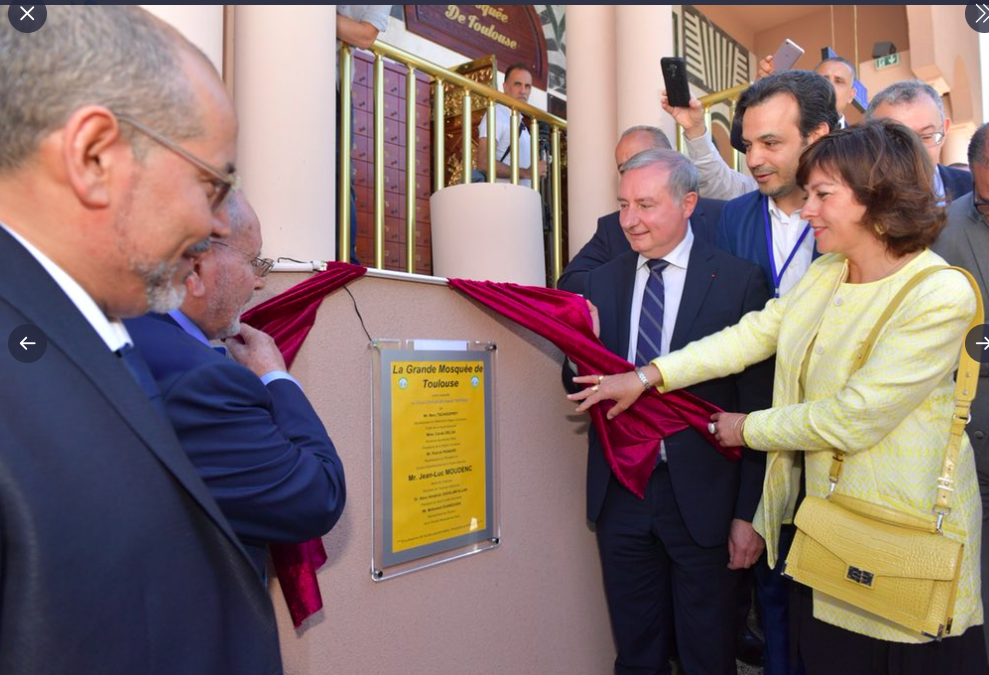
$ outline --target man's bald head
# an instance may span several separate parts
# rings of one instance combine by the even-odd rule
[[[669,139],[663,131],[656,127],[644,125],[629,127],[622,134],[615,150],[616,167],[621,174],[622,165],[632,157],[643,151],[651,149],[673,149]]]

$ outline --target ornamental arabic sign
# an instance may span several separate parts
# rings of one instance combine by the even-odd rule
[[[545,89],[547,72],[547,51],[541,23],[532,5],[404,5],[407,29],[471,58],[494,54],[500,71],[515,63],[523,63],[532,68],[534,86]]]

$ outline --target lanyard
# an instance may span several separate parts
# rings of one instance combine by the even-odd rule
[[[769,210],[769,198],[764,196],[764,218],[766,238],[771,271],[773,276],[773,282],[775,297],[779,299],[781,280],[783,275],[789,266],[801,244],[811,229],[809,223],[806,225],[785,261],[781,269],[777,272],[774,253],[774,249],[771,224]]]

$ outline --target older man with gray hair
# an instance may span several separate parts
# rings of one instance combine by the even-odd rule
[[[587,518],[595,523],[606,594],[617,647],[615,673],[669,673],[669,646],[674,632],[685,673],[715,675],[734,672],[734,580],[730,570],[752,566],[765,546],[750,524],[761,495],[765,459],[746,449],[741,462],[728,462],[696,431],[684,430],[661,441],[656,464],[642,500],[621,485],[610,472],[597,434],[590,430],[587,485]],[[732,324],[749,311],[761,308],[768,299],[763,273],[757,265],[733,257],[694,237],[689,221],[697,202],[697,172],[690,160],[670,149],[649,149],[625,161],[619,189],[620,223],[631,249],[587,273],[585,295],[599,317],[595,327],[604,346],[638,366]],[[769,402],[771,373],[752,370],[693,389],[693,393],[727,410],[751,410]]]
[[[945,166],[940,163],[944,140],[952,121],[946,116],[941,96],[932,86],[917,80],[907,80],[894,83],[876,94],[870,102],[866,115],[867,119],[880,118],[892,119],[906,126],[918,134],[937,170],[935,174],[935,193],[949,201],[972,192],[972,176],[966,171]]]
[[[570,261],[557,283],[558,288],[580,294],[588,272],[630,249],[619,222],[619,211],[598,218],[597,229],[592,237]],[[665,133],[655,126],[638,125],[626,129],[621,135],[615,150],[616,167],[620,175],[624,163],[638,153],[652,148],[671,149],[671,144]],[[717,227],[724,201],[698,198],[690,218],[693,234],[706,243],[715,243],[717,236]]]
[[[121,318],[176,308],[203,241],[230,233],[222,212],[225,199],[235,184],[237,118],[222,81],[206,57],[173,29],[135,6],[48,6],[46,24],[32,35],[18,32],[6,21],[0,25],[0,243],[0,332],[11,337],[11,350],[0,355],[0,569],[0,672],[50,675],[220,673],[270,675],[282,672],[272,605],[244,550],[161,415],[160,396],[144,362],[135,352]]]

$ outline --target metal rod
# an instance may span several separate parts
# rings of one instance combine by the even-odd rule
[[[540,178],[538,165],[539,159],[539,146],[538,142],[539,134],[539,130],[538,121],[533,118],[530,125],[530,155],[531,183],[533,189],[539,194],[540,188]]]
[[[510,125],[511,129],[510,144],[510,153],[511,183],[516,186],[519,181],[519,111],[512,108]]]
[[[732,152],[733,166],[736,171],[741,171],[742,163],[742,155],[737,148],[732,147]],[[736,113],[737,103],[737,98],[730,101],[730,121],[729,128],[732,128],[734,124],[734,118]]]
[[[433,118],[434,138],[433,142],[434,156],[434,192],[441,190],[445,185],[445,173],[446,169],[445,156],[445,115],[444,106],[445,82],[437,77],[434,81],[434,107]]]
[[[552,240],[553,250],[551,280],[554,287],[562,273],[562,197],[561,193],[562,177],[560,128],[554,126],[552,133],[552,219]]]
[[[496,170],[496,102],[489,99],[487,117],[487,136],[488,140],[487,147],[487,179],[489,183],[495,183],[497,179]]]
[[[414,67],[408,66],[406,77],[406,231],[406,250],[407,260],[406,269],[409,273],[413,273],[415,269],[416,213],[416,89],[416,77]]]
[[[471,184],[471,173],[473,168],[471,123],[472,119],[471,111],[471,96],[470,91],[465,89],[462,98],[462,150],[463,184]]]
[[[380,269],[384,267],[384,172],[385,168],[384,153],[385,134],[384,121],[384,60],[382,54],[376,54],[373,79],[374,93],[374,205],[373,213],[374,221],[374,253],[375,267]]]
[[[337,197],[338,223],[337,242],[337,260],[350,262],[350,251],[351,247],[350,234],[352,175],[351,159],[352,117],[352,55],[350,47],[345,43],[341,43],[340,54],[340,102],[341,108],[338,112],[340,133],[338,150],[339,166]]]
[[[516,99],[457,73],[427,61],[411,53],[380,41],[376,41],[371,47],[371,51],[376,54],[380,54],[405,64],[414,66],[418,71],[423,72],[450,83],[455,86],[468,89],[474,94],[478,94],[540,120],[565,128],[567,127],[567,121]]]

